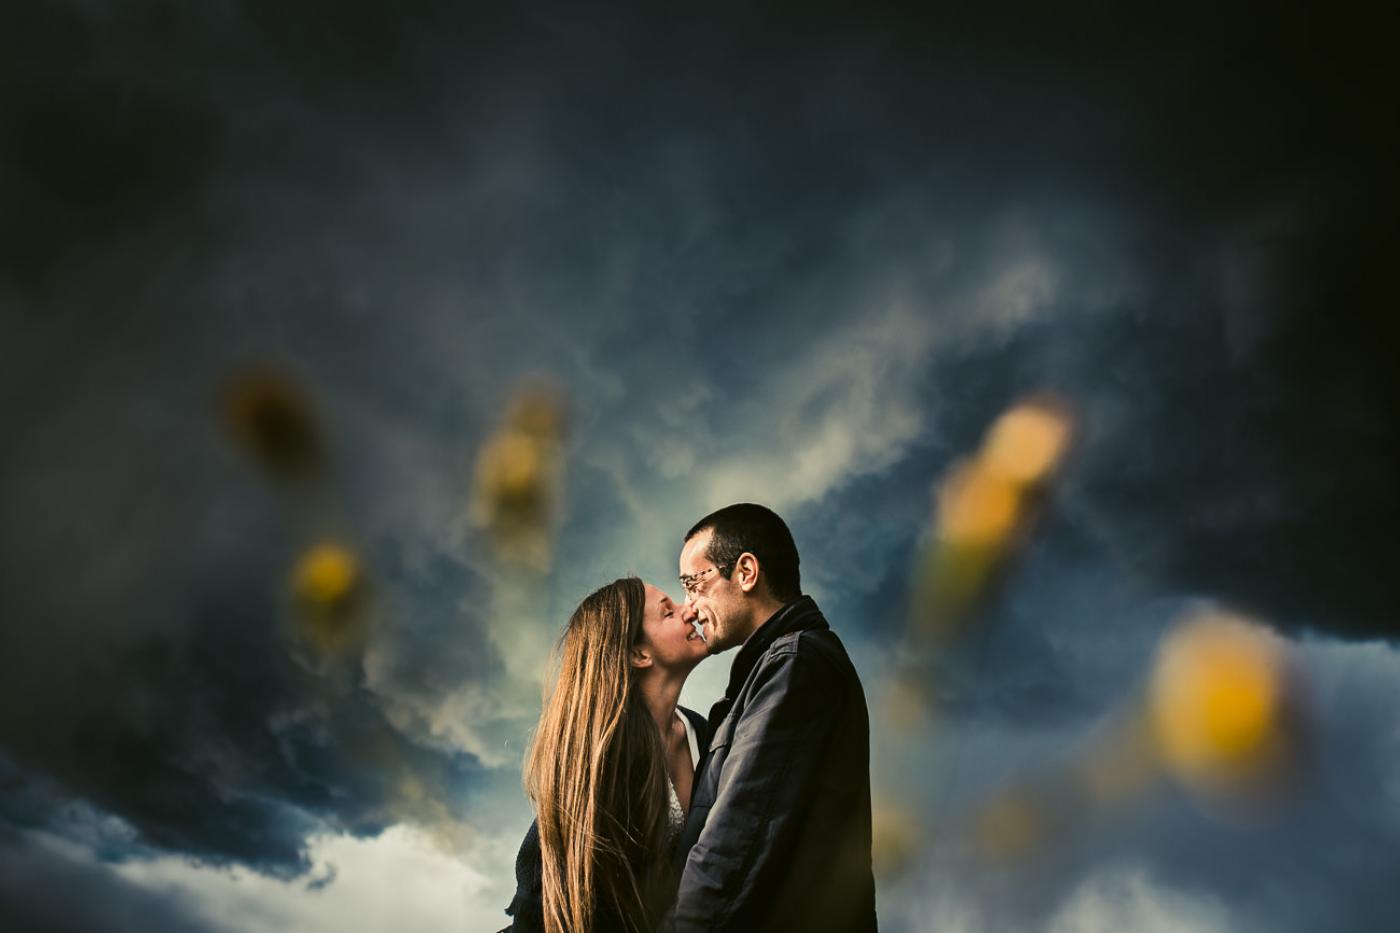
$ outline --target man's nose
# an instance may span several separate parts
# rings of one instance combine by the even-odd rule
[[[687,623],[693,622],[699,616],[693,604],[687,602],[681,606],[680,612],[682,620]]]

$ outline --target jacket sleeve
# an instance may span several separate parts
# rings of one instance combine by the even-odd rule
[[[825,659],[798,652],[796,641],[766,658],[740,719],[736,723],[713,805],[701,834],[686,859],[671,923],[678,933],[751,929],[754,917],[762,914],[766,890],[771,898],[774,877],[780,877],[802,829],[807,809],[812,805],[828,742],[842,698],[827,672]]]

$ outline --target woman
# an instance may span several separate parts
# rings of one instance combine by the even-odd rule
[[[517,894],[507,911],[513,918],[512,930],[569,933],[649,930],[672,897],[671,851],[684,823],[694,776],[706,739],[704,718],[676,704],[685,679],[708,652],[693,626],[694,610],[674,603],[663,591],[636,578],[623,578],[597,590],[577,607],[558,646],[559,670],[556,686],[546,701],[525,768],[525,787],[537,814],[517,858]]]

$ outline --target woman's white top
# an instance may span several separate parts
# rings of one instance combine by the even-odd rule
[[[678,838],[684,826],[686,816],[668,771],[667,778],[670,807],[669,814],[668,841],[673,842]],[[698,741],[693,724],[678,708],[675,713],[681,720],[686,730],[693,770],[698,767],[699,759]]]

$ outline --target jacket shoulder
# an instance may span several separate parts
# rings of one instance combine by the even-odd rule
[[[791,663],[799,659],[802,666],[833,675],[855,676],[855,670],[839,637],[829,629],[805,630],[788,633],[775,640],[765,657],[764,662]]]
[[[819,702],[836,702],[854,692],[864,693],[859,677],[838,638],[828,630],[790,632],[775,640],[749,675],[744,692],[748,696],[760,690],[776,690],[795,697],[800,695]]]

